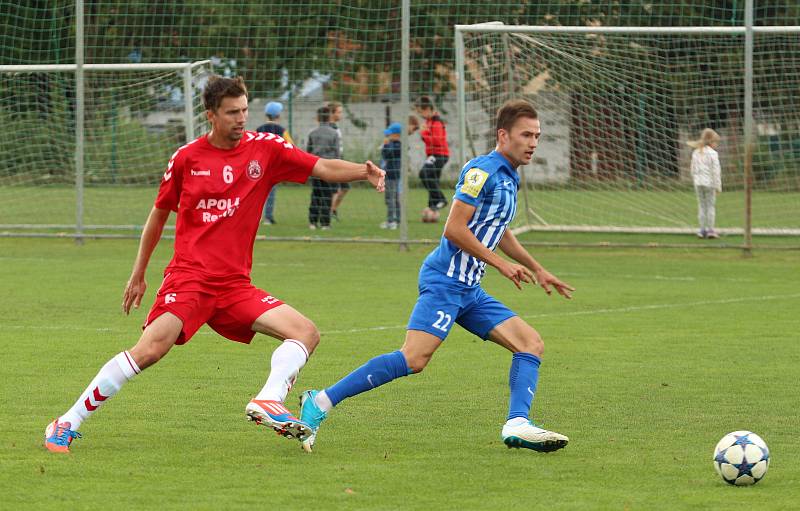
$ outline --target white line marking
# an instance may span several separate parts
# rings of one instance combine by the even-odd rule
[[[736,303],[764,301],[800,298],[800,293],[784,295],[769,295],[689,302],[666,304],[656,304],[614,308],[596,309],[577,311],[540,314],[520,315],[520,317],[531,319],[562,317],[603,314],[628,313],[653,310],[710,305],[719,305]],[[0,329],[15,330],[48,331],[63,330],[121,334],[131,334],[133,330],[127,329],[103,328],[97,328],[67,325],[52,326],[40,325],[6,325],[0,324]],[[340,330],[327,330],[320,332],[324,335],[345,334],[402,329],[406,328],[407,324],[397,325],[355,328]],[[214,332],[199,332],[194,335],[219,335]]]
[[[800,298],[800,293],[785,295],[770,295],[751,297],[744,297],[716,300],[712,300],[666,304],[656,304],[615,308],[601,309],[595,309],[579,311],[524,315],[519,316],[523,318],[542,318],[602,314],[625,313],[652,310],[708,305],[725,304],[756,301],[763,301]],[[396,329],[405,329],[407,325],[403,325],[385,326],[324,331],[323,334],[340,334],[378,331]]]

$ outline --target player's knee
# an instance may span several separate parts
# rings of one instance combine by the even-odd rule
[[[174,342],[167,339],[143,339],[129,351],[131,355],[139,368],[144,369],[156,363],[168,353]]]
[[[533,354],[540,358],[543,356],[544,350],[544,341],[538,333],[534,331],[528,336],[526,338],[523,345],[519,351]]]
[[[416,374],[422,372],[432,357],[424,355],[416,354],[404,354],[406,359],[406,363],[413,374]]]
[[[146,351],[140,351],[135,354],[133,352],[131,353],[136,363],[140,369],[144,369],[154,364],[160,360],[164,355],[164,354],[156,351],[148,350]]]
[[[297,335],[297,339],[306,347],[309,353],[312,353],[319,343],[320,341],[320,332],[314,323],[310,319],[306,319],[299,328]]]

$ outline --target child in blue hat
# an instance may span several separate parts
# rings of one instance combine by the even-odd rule
[[[381,167],[386,171],[385,182],[385,202],[387,206],[387,220],[380,224],[380,228],[393,230],[397,229],[400,219],[400,204],[399,200],[400,188],[401,164],[401,145],[400,136],[402,128],[401,123],[395,122],[389,125],[384,131],[386,139],[381,151],[382,159]]]
[[[274,101],[270,101],[265,106],[265,115],[267,118],[267,122],[259,126],[256,130],[258,132],[272,133],[284,139],[290,143],[294,143],[288,131],[279,122],[283,107],[282,103]],[[278,186],[276,184],[272,189],[266,201],[263,213],[263,223],[266,225],[272,225],[276,223],[274,217],[274,211],[276,194]]]

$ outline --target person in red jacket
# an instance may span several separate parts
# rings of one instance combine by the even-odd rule
[[[415,103],[416,112],[425,119],[425,124],[420,131],[420,135],[425,145],[426,159],[420,171],[419,176],[423,185],[428,192],[428,206],[423,213],[423,217],[438,216],[438,211],[447,205],[447,201],[440,188],[440,181],[442,170],[449,159],[449,150],[447,140],[446,127],[429,96],[421,96]],[[413,132],[419,128],[418,124],[411,123],[410,127]]]

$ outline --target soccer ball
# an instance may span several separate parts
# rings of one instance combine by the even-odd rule
[[[760,436],[748,431],[735,431],[724,436],[716,446],[713,459],[715,469],[724,481],[732,485],[742,486],[755,484],[765,476],[769,465],[769,450],[766,444]]]
[[[435,223],[439,221],[440,215],[438,211],[430,208],[425,208],[422,212],[422,216],[421,218],[423,223]]]

